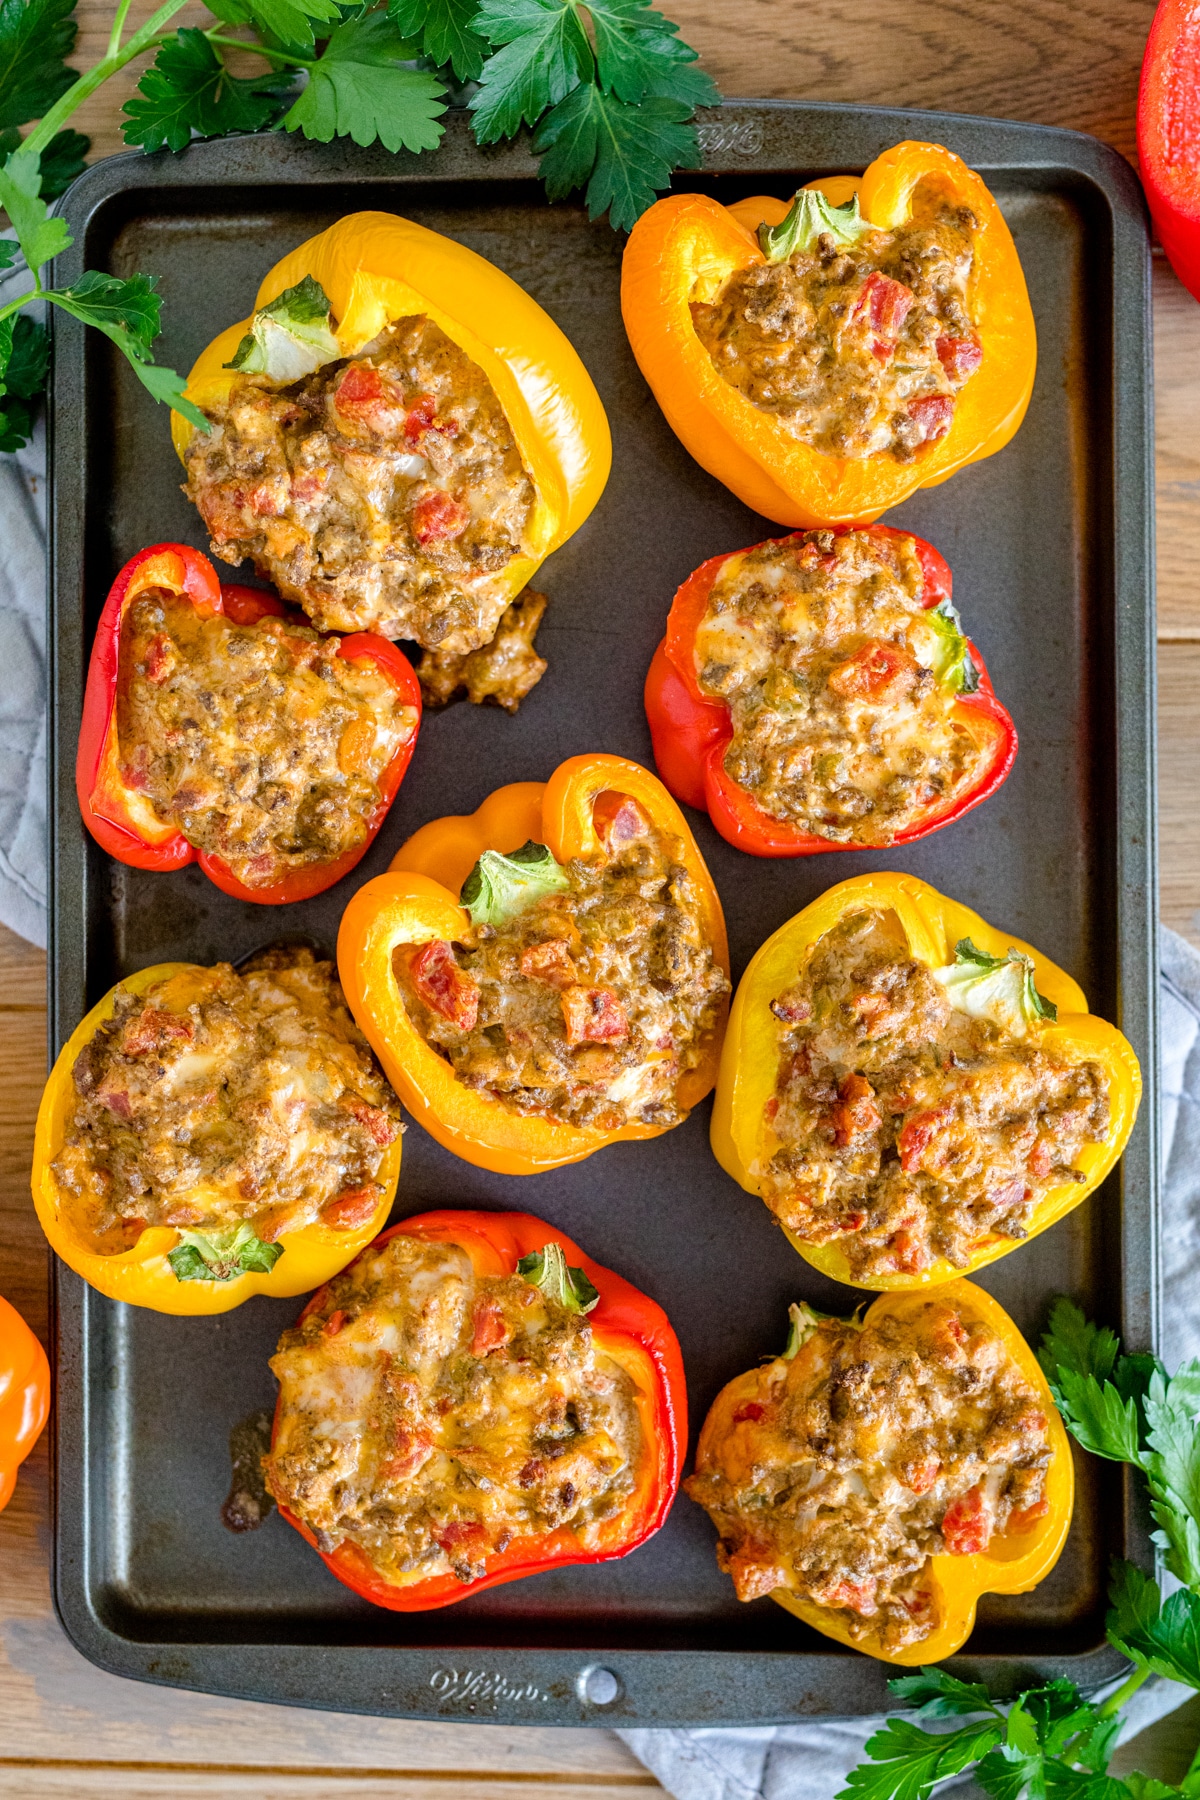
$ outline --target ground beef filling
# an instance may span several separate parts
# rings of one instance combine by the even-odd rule
[[[535,495],[513,434],[487,376],[428,317],[397,320],[354,358],[333,362],[284,387],[261,375],[235,375],[227,400],[209,410],[213,432],[194,434],[187,452],[187,492],[204,517],[215,554],[235,564],[248,557],[323,630],[367,630],[460,654],[489,642],[510,597],[503,584],[504,570],[522,550]]]
[[[884,539],[863,531],[814,531],[797,542],[769,542],[728,560],[715,581],[695,642],[697,678],[702,691],[728,705],[734,732],[723,761],[726,771],[769,815],[834,843],[888,844],[935,808],[969,791],[982,773],[988,750],[969,730],[955,691],[933,673],[942,643],[924,605],[924,576],[910,538]]]
[[[266,951],[238,974],[226,963],[205,970],[189,966],[138,996],[118,987],[114,1014],[79,1053],[73,1072],[75,1102],[52,1173],[77,1228],[95,1251],[120,1254],[149,1226],[221,1231],[247,1222],[264,1243],[317,1220],[336,1228],[356,1229],[371,1219],[383,1192],[378,1177],[385,1150],[401,1132],[398,1104],[347,1008],[330,962],[318,962],[307,949]]]
[[[705,933],[698,895],[677,840],[654,827],[635,803],[614,795],[615,815],[606,822],[606,849],[600,857],[568,864],[569,889],[542,899],[504,927],[475,927],[461,944],[436,943],[396,955],[395,969],[407,1010],[421,1036],[450,1062],[459,1081],[493,1096],[514,1111],[608,1131],[639,1123],[669,1128],[687,1115],[676,1097],[679,1077],[696,1066],[729,986]]]
[[[744,1601],[781,1589],[833,1612],[853,1640],[870,1637],[890,1652],[926,1639],[941,1623],[928,1558],[979,1553],[999,1534],[1027,1532],[1047,1512],[1043,1475],[1051,1455],[1043,1402],[990,1327],[964,1308],[932,1297],[902,1318],[892,1316],[861,1329],[838,1319],[823,1320],[791,1360],[781,1357],[742,1379],[718,1399],[702,1435],[696,1473],[684,1484],[689,1495],[707,1510],[720,1535],[717,1557]]]
[[[1034,1208],[1051,1188],[1086,1177],[1072,1165],[1084,1145],[1103,1141],[1109,1122],[1108,1078],[1095,1061],[1069,1062],[1031,1036],[1018,1040],[990,1022],[954,1010],[928,967],[913,958],[894,915],[867,910],[851,914],[820,940],[799,980],[771,1003],[778,1023],[779,1071],[775,1094],[767,1104],[762,1197],[784,1225],[806,1244],[838,1243],[854,1280],[898,1272],[918,1273],[938,1257],[961,1269],[988,1238],[1023,1239]]]
[[[191,604],[161,590],[147,590],[130,605],[122,622],[117,714],[122,779],[150,805],[157,823],[174,826],[198,849],[220,857],[246,887],[276,884],[290,873],[335,860],[362,844],[381,799],[380,776],[417,727],[417,709],[403,705],[393,684],[369,660],[347,661],[338,654],[340,641],[275,616],[241,626],[220,615],[202,619]]]
[[[905,463],[950,430],[958,394],[982,361],[982,348],[967,304],[977,225],[970,211],[951,205],[927,182],[915,194],[912,220],[893,231],[875,230],[845,250],[824,232],[812,248],[782,262],[757,262],[731,274],[713,304],[692,304],[694,326],[719,375],[804,443],[830,455],[857,459],[880,455]]]
[[[385,1579],[402,1584],[452,1574],[465,1583],[485,1573],[486,1558],[522,1538],[562,1528],[575,1532],[582,1548],[598,1547],[637,1484],[646,1449],[638,1419],[635,1387],[621,1367],[598,1346],[585,1316],[569,1311],[520,1277],[477,1277],[464,1250],[398,1234],[334,1279],[317,1309],[282,1337],[271,1365],[282,1387],[275,1442],[265,1464],[269,1490],[313,1533],[322,1550],[353,1543]]]

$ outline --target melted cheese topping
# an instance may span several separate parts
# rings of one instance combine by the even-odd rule
[[[272,1367],[282,1388],[275,1443],[265,1465],[271,1493],[312,1531],[322,1549],[355,1544],[384,1580],[403,1585],[451,1573],[468,1583],[513,1541],[566,1527],[584,1550],[601,1547],[634,1486],[645,1455],[632,1382],[622,1368],[598,1347],[584,1315],[569,1312],[519,1277],[479,1278],[462,1249],[397,1233],[330,1283],[317,1309],[282,1337]]]
[[[936,804],[951,800],[975,783],[986,755],[965,721],[955,689],[936,676],[943,640],[923,603],[924,577],[911,539],[825,531],[805,533],[799,542],[769,542],[726,561],[715,582],[695,639],[695,667],[701,691],[728,704],[734,732],[725,757],[725,772],[770,815],[834,843],[887,844]]]

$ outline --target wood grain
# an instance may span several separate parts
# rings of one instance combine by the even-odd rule
[[[612,1734],[370,1720],[233,1702],[120,1681],[91,1668],[66,1641],[53,1615],[49,1589],[48,1471],[44,1447],[38,1447],[0,1521],[0,1800],[27,1796],[218,1797],[297,1800],[602,1800],[616,1793],[663,1793]],[[1091,131],[1132,159],[1138,68],[1155,0],[822,0],[739,0],[736,11],[716,0],[676,0],[666,7],[726,93],[979,112]],[[1159,567],[1162,917],[1200,945],[1200,709],[1194,701],[1200,679],[1200,312],[1158,258],[1155,275]],[[44,1054],[44,959],[0,927],[0,1288],[46,1333],[46,1254],[28,1197],[28,1162]],[[1119,1764],[1178,1781],[1200,1728],[1200,1701],[1122,1750]],[[94,156],[122,149],[118,115],[141,70],[136,64],[94,96],[72,122],[92,135]],[[113,0],[80,0],[76,67],[86,67],[104,53]],[[194,0],[178,22],[205,23],[208,13]],[[134,0],[132,18],[146,18],[155,0]]]

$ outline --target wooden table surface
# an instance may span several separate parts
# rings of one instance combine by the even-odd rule
[[[56,1622],[50,1599],[47,1463],[43,1444],[25,1465],[14,1500],[0,1518],[0,1799],[33,1796],[254,1796],[258,1800],[435,1800],[597,1800],[624,1790],[663,1792],[612,1733],[409,1723],[232,1702],[122,1681],[95,1670],[73,1650]],[[925,107],[1037,121],[1094,132],[1132,159],[1138,67],[1155,0],[799,0],[661,0],[727,93]],[[1200,710],[1193,699],[1200,682],[1200,310],[1155,257],[1162,918],[1200,945]],[[45,1067],[44,958],[15,937],[0,933],[0,1288],[44,1336],[47,1307],[47,1255],[27,1194],[33,1121]],[[98,155],[121,148],[116,119],[134,78],[103,88],[73,122],[92,134]],[[112,10],[110,0],[79,0],[79,67],[101,55]],[[1187,1723],[1158,1733],[1155,1753],[1163,1775],[1179,1780],[1200,1721],[1190,1709]]]

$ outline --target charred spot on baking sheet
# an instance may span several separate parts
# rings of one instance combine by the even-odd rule
[[[272,1430],[272,1413],[259,1409],[234,1425],[229,1436],[231,1471],[230,1492],[220,1508],[221,1523],[230,1531],[239,1534],[257,1529],[263,1524],[276,1504],[266,1487],[261,1461],[269,1450]]]

